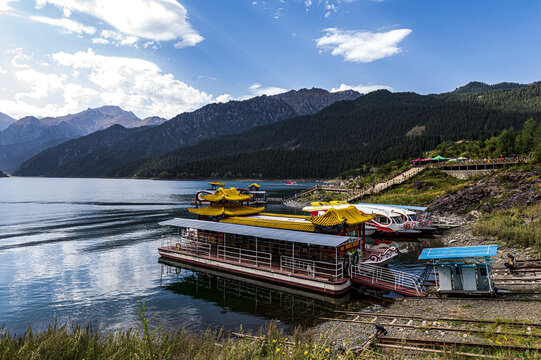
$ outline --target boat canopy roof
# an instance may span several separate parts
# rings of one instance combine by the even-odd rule
[[[225,187],[226,184],[222,182],[209,182],[210,186],[211,185],[223,187]]]
[[[224,200],[231,201],[245,201],[250,199],[253,196],[251,195],[240,194],[237,189],[233,187],[228,189],[225,189],[220,187],[212,194],[206,195],[202,195],[202,198],[207,201],[216,202]]]
[[[259,188],[261,187],[260,185],[256,183],[253,183],[249,185],[248,188],[253,187]]]
[[[262,227],[268,228],[289,230],[311,232],[316,232],[316,225],[307,220],[303,221],[292,221],[275,219],[252,217],[230,217],[221,220],[221,222],[226,223],[244,225]]]
[[[446,158],[440,155],[437,155],[436,157],[429,159],[432,160],[440,161],[444,160],[448,160],[448,158]]]
[[[342,224],[353,225],[357,225],[365,222],[370,220],[374,218],[374,216],[369,214],[364,214],[357,210],[357,208],[351,205],[345,208],[332,208],[327,211],[322,215],[316,217],[312,217],[310,220],[313,224],[321,226],[333,226]]]
[[[251,215],[259,213],[263,211],[265,207],[258,207],[258,208],[232,203],[234,204],[213,204],[209,206],[201,208],[191,208],[187,210],[197,215],[208,216],[219,216],[223,215],[232,216],[236,216]]]
[[[168,226],[172,226],[219,232],[223,233],[250,236],[261,238],[279,240],[294,243],[299,243],[332,247],[336,247],[354,240],[358,240],[358,238],[310,232],[285,230],[262,227],[250,226],[220,222],[180,218],[176,218],[170,220],[158,223],[161,225]]]
[[[487,245],[485,246],[455,247],[451,247],[447,248],[444,247],[440,248],[424,248],[418,260],[437,260],[475,258],[495,257],[497,253],[497,249],[498,245]]]

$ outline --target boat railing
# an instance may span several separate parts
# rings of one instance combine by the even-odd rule
[[[211,244],[206,242],[196,241],[192,239],[194,238],[188,237],[183,237],[178,241],[173,245],[173,244],[170,245],[175,247],[176,251],[192,254],[199,256],[203,256],[210,257],[211,255]]]
[[[394,289],[403,288],[413,289],[420,297],[424,292],[423,283],[423,279],[418,275],[377,265],[362,263],[360,263],[351,267],[352,278],[356,276],[367,278],[369,278],[372,284],[379,283],[384,283]]]
[[[234,247],[219,245],[217,248],[217,257],[226,261],[236,262],[251,265],[258,267],[264,267],[271,268],[272,260],[272,254],[265,252],[258,251]]]
[[[285,271],[307,275],[312,277],[316,277],[328,279],[332,279],[334,281],[343,278],[343,268],[342,263],[333,263],[303,259],[290,257],[291,256],[281,256],[280,261],[280,270]]]

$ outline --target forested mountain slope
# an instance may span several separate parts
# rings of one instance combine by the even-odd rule
[[[304,89],[271,96],[261,96],[246,100],[212,104],[190,113],[183,113],[160,125],[131,133],[114,141],[101,141],[94,136],[89,140],[85,137],[51,148],[22,164],[15,174],[31,176],[67,176],[78,177],[107,175],[109,169],[122,166],[138,159],[159,155],[183,147],[195,144],[199,141],[221,135],[238,133],[252,127],[271,123],[300,115],[315,113],[325,107],[338,101],[358,98],[360,94],[351,90],[333,93],[320,89]],[[96,135],[108,137],[108,131]],[[86,149],[85,153],[76,150],[78,148]],[[99,146],[104,142],[108,146]],[[90,174],[89,169],[93,169]]]
[[[240,134],[220,137],[203,141],[194,146],[177,150],[163,156],[133,163],[108,174],[110,176],[138,176],[143,177],[168,176],[174,177],[239,176],[288,177],[327,177],[364,164],[379,165],[395,159],[403,159],[434,148],[444,140],[477,139],[492,136],[509,127],[520,128],[529,117],[539,118],[541,113],[541,93],[539,85],[506,91],[494,91],[484,98],[443,94],[425,96],[412,93],[393,93],[383,90],[368,94],[352,101],[337,103],[314,115],[304,116],[254,128]],[[405,136],[414,126],[424,126],[425,130],[421,136]]]

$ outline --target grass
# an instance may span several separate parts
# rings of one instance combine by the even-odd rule
[[[372,203],[409,205],[415,206],[432,201],[438,197],[459,189],[475,180],[462,180],[449,175],[438,169],[429,169],[399,185],[387,190],[380,194],[372,195],[363,199],[363,202]]]
[[[156,317],[150,314],[151,309],[140,301],[138,312],[140,319],[136,327],[127,331],[106,334],[93,330],[91,326],[84,327],[60,325],[56,322],[43,332],[35,333],[29,328],[22,335],[11,335],[4,326],[0,326],[0,359],[73,359],[78,360],[89,359],[192,359],[196,360],[247,359],[263,360],[270,359],[345,359],[384,359],[390,357],[379,353],[372,349],[368,349],[359,356],[348,348],[361,346],[362,341],[357,340],[341,339],[341,346],[331,343],[330,337],[318,336],[295,329],[290,336],[272,322],[255,335],[244,332],[237,336],[217,330],[208,330],[202,333],[190,333],[184,330],[172,331],[163,331],[161,327],[151,330],[150,322]],[[523,345],[535,345],[533,339],[523,339],[519,335],[510,337],[497,334],[498,326],[506,323],[502,322],[489,328],[496,332],[484,336],[496,345],[512,343],[519,343]],[[539,354],[518,354],[500,349],[496,346],[489,354],[511,358],[521,358],[526,355],[530,358],[539,359]],[[449,349],[445,354],[417,354],[415,358],[459,359],[463,357],[455,354],[453,349]],[[391,350],[391,357],[405,355],[404,350]],[[481,349],[462,349],[472,353],[482,353]],[[407,352],[410,358],[413,353]]]
[[[140,301],[139,312],[139,321],[136,327],[130,330],[106,334],[92,329],[90,325],[86,327],[60,325],[56,322],[43,331],[35,333],[29,328],[21,335],[11,335],[4,325],[0,327],[0,358],[4,360],[9,359],[68,359],[72,360],[107,359],[180,359],[193,360],[242,359],[350,359],[359,358],[351,351],[337,349],[329,343],[327,338],[322,337],[316,338],[298,330],[288,336],[284,331],[277,329],[275,323],[271,323],[254,337],[246,336],[238,338],[217,330],[208,330],[202,333],[191,333],[184,330],[170,331],[163,331],[161,327],[151,330],[148,323],[155,317],[150,315],[150,308]],[[366,357],[375,358],[372,353]]]
[[[535,205],[518,207],[502,211],[495,211],[480,218],[478,222],[473,225],[473,233],[480,236],[493,237],[511,246],[534,247],[541,255],[541,203]]]

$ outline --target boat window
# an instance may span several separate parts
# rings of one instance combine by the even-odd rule
[[[391,218],[393,223],[397,224],[401,224],[402,223],[401,218],[402,217],[395,216],[397,217],[393,217]]]
[[[401,216],[399,216],[402,223],[407,221],[407,217],[405,215],[401,214],[399,215]]]
[[[409,217],[411,220],[412,221],[417,221],[417,219],[416,214],[412,214],[414,215],[409,215]]]
[[[389,224],[391,223],[390,219],[385,216],[381,215],[376,215],[374,220],[381,224]]]

